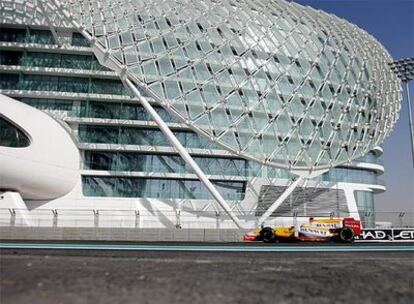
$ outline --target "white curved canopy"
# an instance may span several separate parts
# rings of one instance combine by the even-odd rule
[[[28,142],[20,147],[4,145],[7,140],[0,138],[0,189],[18,191],[24,199],[40,200],[53,199],[64,195],[70,192],[78,181],[80,173],[79,166],[80,157],[78,149],[68,132],[54,119],[45,113],[21,102],[0,94],[0,118],[5,119],[29,138]]]

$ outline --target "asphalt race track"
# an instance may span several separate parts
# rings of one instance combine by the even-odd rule
[[[105,242],[85,242],[81,243],[61,242],[54,242],[50,243],[44,242],[4,242],[0,244],[0,249],[30,249],[63,250],[89,250],[100,251],[104,250],[111,251],[176,251],[180,252],[197,251],[220,252],[357,252],[405,251],[414,251],[414,243],[357,243],[353,244],[323,243],[291,243],[279,244],[247,243],[229,243],[225,244],[219,243],[208,244],[204,243],[176,243],[172,242],[168,243],[144,243],[138,244],[122,242],[109,243]]]
[[[31,242],[27,244],[2,242],[0,252],[0,303],[43,303],[184,303],[375,303],[411,303],[414,296],[414,243],[360,243],[350,245],[303,243],[268,245],[257,244],[153,243],[135,243],[115,242],[110,244],[97,242],[57,243]]]

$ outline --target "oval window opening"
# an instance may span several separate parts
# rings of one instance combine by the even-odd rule
[[[0,116],[0,146],[16,148],[21,148],[30,146],[30,140],[28,136],[22,131],[17,127],[9,121],[4,118],[5,117]]]

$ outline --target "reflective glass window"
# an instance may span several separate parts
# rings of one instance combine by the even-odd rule
[[[77,113],[72,113],[76,116],[83,117],[117,119],[136,120],[145,121],[152,120],[152,119],[146,110],[141,105],[134,103],[117,103],[111,102],[89,101],[84,101],[80,109]],[[177,122],[175,118],[164,109],[158,106],[154,106],[154,108],[158,114],[162,117],[164,121],[169,122]]]
[[[81,142],[94,143],[103,143],[118,144],[137,145],[164,146],[170,146],[170,143],[161,131],[157,129],[153,129],[117,126],[79,125],[79,138]],[[187,148],[200,148],[207,149],[216,148],[215,145],[206,139],[200,137],[195,133],[191,131],[174,131],[174,133],[180,142]]]
[[[77,33],[76,32],[72,34],[72,44],[73,46],[77,46],[90,47],[90,43],[86,38],[81,35],[83,34]]]
[[[48,110],[67,111],[71,111],[73,106],[73,102],[70,100],[48,99],[38,98],[15,98],[22,102],[41,110]]]
[[[24,42],[27,34],[26,29],[22,29],[6,28],[2,26],[1,28],[0,26],[0,41],[15,42]]]
[[[52,34],[49,30],[40,30],[28,29],[28,33],[25,42],[31,43],[48,44],[55,44],[55,42],[54,38]]]
[[[375,154],[375,152],[369,152],[369,153],[362,157],[356,159],[355,161],[361,162],[376,163],[380,162],[378,158]]]
[[[121,81],[116,80],[74,77],[52,76],[45,75],[5,74],[6,76],[0,77],[0,84],[2,89],[32,90],[35,91],[53,91],[64,92],[85,93],[89,93],[121,95],[129,95],[128,89],[124,87]]]
[[[173,173],[193,173],[192,169],[188,166],[180,156],[176,155],[146,154],[131,152],[119,152],[85,151],[84,163],[85,169],[113,171],[127,171]],[[210,157],[193,157],[197,164],[203,169],[206,174],[213,175],[244,176],[248,176],[249,172],[248,161],[241,159]]]
[[[377,175],[374,171],[352,168],[344,168],[338,167],[332,169],[328,172],[322,175],[322,180],[325,181],[338,182],[355,183],[374,184],[378,184]]]
[[[9,89],[14,90],[18,88],[19,76],[18,74],[11,74],[3,73],[0,78],[0,89],[5,90]]]
[[[2,49],[0,59],[0,65],[19,65],[20,61],[22,57],[23,53],[18,51],[3,51]]]
[[[83,186],[83,194],[86,196],[102,196],[125,197],[140,197],[149,198],[172,199],[213,199],[199,180],[173,179],[143,178],[112,177],[82,176]],[[212,181],[225,200],[243,200],[245,192],[245,182]]]
[[[364,228],[375,228],[375,224],[374,201],[374,196],[373,192],[363,191],[354,191],[354,194],[357,206],[362,223]]]
[[[17,127],[10,122],[4,118],[0,116],[0,146],[17,148],[26,147],[30,145],[30,141],[28,137]]]
[[[11,28],[6,28],[2,27],[0,30],[0,41],[16,42],[25,43],[51,44],[55,44],[55,41],[51,32],[48,30],[31,29],[27,28],[23,29]]]

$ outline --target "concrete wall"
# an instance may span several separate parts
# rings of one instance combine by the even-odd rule
[[[0,232],[0,240],[44,240],[75,241],[83,240],[92,241],[157,241],[200,242],[240,242],[247,230],[229,229],[157,229],[159,228],[149,229],[119,228],[95,228],[49,227],[38,227],[34,229],[33,227],[1,227]]]

